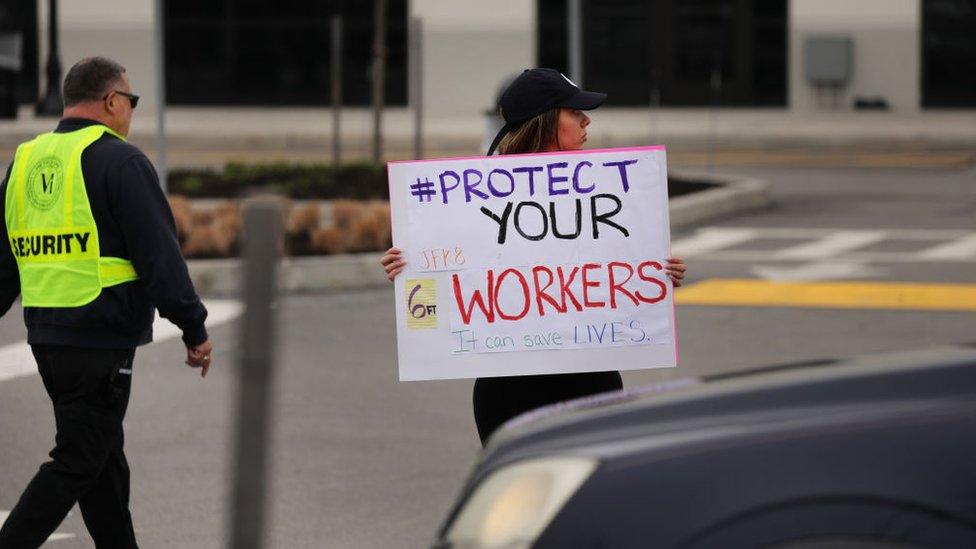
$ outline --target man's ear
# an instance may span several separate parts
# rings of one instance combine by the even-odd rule
[[[118,111],[120,110],[121,106],[120,102],[122,98],[119,94],[113,93],[109,99],[106,106],[108,111],[110,115],[114,116],[118,115]]]

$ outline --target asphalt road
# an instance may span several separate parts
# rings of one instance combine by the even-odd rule
[[[281,548],[409,548],[426,546],[479,450],[471,415],[470,380],[397,383],[392,289],[341,294],[282,297],[277,309],[280,338],[274,384],[273,442],[269,502],[269,546]],[[137,356],[133,395],[127,420],[127,452],[132,470],[132,510],[141,545],[146,548],[209,548],[226,546],[229,485],[233,470],[235,321],[212,327],[216,364],[205,381],[182,364],[183,351],[177,338],[144,347]],[[917,243],[902,242],[895,230],[912,230],[937,240],[945,232],[976,232],[976,170],[743,169],[722,169],[771,181],[777,206],[768,211],[721,220],[712,225],[724,229],[760,228],[757,238],[725,249],[722,256],[704,252],[689,257],[691,284],[708,279],[753,278],[759,262],[747,252],[799,244],[765,237],[767,231],[786,228],[882,231],[875,248],[902,251],[908,259],[894,262],[862,261],[860,280],[963,284],[976,280],[976,261],[925,260]],[[682,364],[676,369],[626,373],[624,382],[631,387],[656,380],[727,371],[772,364],[976,340],[973,312],[770,307],[678,306],[677,313]],[[9,510],[53,443],[53,422],[49,403],[37,375],[0,380],[0,510]],[[77,510],[57,531],[64,536],[47,544],[54,549],[92,547]],[[0,324],[0,351],[25,338],[19,310],[12,310]],[[690,231],[674,235],[677,243],[698,233]],[[796,265],[770,257],[771,266]],[[829,256],[818,263],[832,264]]]

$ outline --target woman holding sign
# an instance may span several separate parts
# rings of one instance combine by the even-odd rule
[[[538,68],[525,71],[509,85],[500,98],[500,111],[506,123],[492,142],[488,156],[497,149],[500,155],[582,150],[590,120],[584,112],[599,107],[606,98],[606,94],[581,90],[565,76],[553,69]],[[473,398],[475,418],[479,435],[483,444],[497,428],[513,417],[542,406],[622,388],[622,380],[619,371],[479,378],[475,382]],[[391,247],[380,261],[391,281],[404,269],[405,263],[401,250]],[[665,271],[675,287],[680,286],[687,267],[681,259],[669,258]]]

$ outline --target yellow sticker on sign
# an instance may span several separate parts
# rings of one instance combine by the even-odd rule
[[[408,279],[405,283],[405,289],[407,313],[407,329],[437,329],[437,312],[436,283],[434,279]]]

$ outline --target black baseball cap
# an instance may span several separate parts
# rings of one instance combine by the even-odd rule
[[[551,109],[560,107],[582,110],[591,110],[600,106],[607,99],[607,94],[587,91],[581,89],[567,77],[557,70],[546,68],[536,68],[523,71],[505,90],[500,96],[499,103],[505,123],[494,139],[487,153],[490,156],[506,134],[518,128],[522,123]]]

